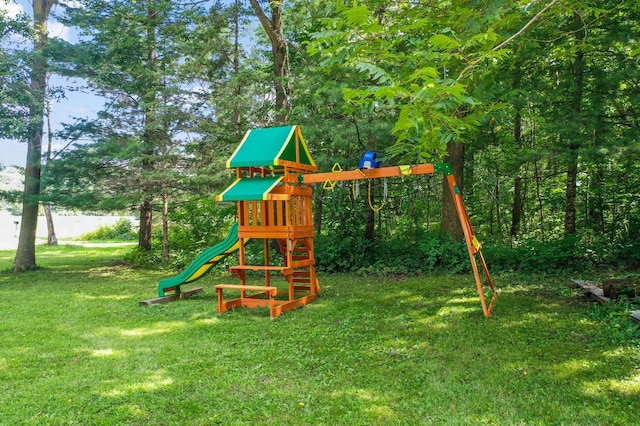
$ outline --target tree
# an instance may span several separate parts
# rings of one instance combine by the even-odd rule
[[[287,123],[289,118],[291,106],[290,104],[289,65],[289,55],[287,42],[284,36],[283,29],[283,2],[277,1],[270,1],[269,6],[271,13],[271,18],[267,17],[263,9],[257,0],[249,0],[256,14],[271,43],[273,59],[276,122],[282,124]]]
[[[4,9],[0,8],[0,138],[26,140],[29,120],[29,103],[31,99],[28,70],[29,66],[29,54],[23,48],[24,41],[32,36],[31,25],[25,14],[15,17],[9,17]]]
[[[168,200],[168,191],[182,142],[178,134],[188,131],[192,120],[188,114],[190,89],[180,76],[182,51],[189,26],[193,24],[193,15],[169,1],[151,0],[135,3],[119,1],[86,0],[81,7],[70,10],[68,24],[77,26],[86,39],[76,47],[76,69],[84,73],[96,91],[107,99],[107,107],[94,123],[82,123],[69,127],[67,135],[84,135],[94,139],[93,147],[105,157],[87,156],[83,163],[85,167],[75,168],[74,172],[91,173],[91,160],[104,167],[105,174],[92,172],[94,176],[101,176],[106,179],[91,186],[95,189],[108,187],[113,195],[111,202],[114,207],[137,203],[140,216],[139,249],[151,250],[153,203],[158,196],[164,205]],[[70,154],[66,159],[77,158],[74,154]],[[68,165],[64,171],[73,172]],[[118,175],[117,182],[111,181],[114,177]]]
[[[47,241],[48,245],[57,245],[58,241],[56,235],[51,208],[51,204],[47,202],[43,203],[43,208],[47,225]],[[47,162],[51,161],[53,138],[53,134],[51,122],[51,104],[50,99],[47,98],[45,111],[47,123],[47,141],[46,160]]]
[[[36,268],[35,243],[40,192],[42,141],[44,122],[44,112],[47,83],[47,73],[48,63],[45,51],[48,39],[47,30],[47,22],[52,6],[58,1],[54,0],[36,0],[32,1],[33,11],[34,46],[30,77],[30,92],[34,99],[29,105],[28,146],[25,173],[25,183],[23,197],[23,209],[18,246],[12,268],[13,272],[21,272]]]
[[[462,180],[463,148],[450,144],[468,142],[477,126],[480,106],[470,93],[469,86],[486,70],[479,65],[500,59],[504,52],[494,48],[499,41],[498,29],[504,12],[509,6],[501,2],[491,2],[480,9],[476,2],[458,2],[454,7],[439,7],[438,2],[417,5],[400,3],[389,9],[385,2],[370,1],[354,3],[335,2],[330,18],[325,20],[325,27],[315,35],[315,40],[310,47],[311,52],[322,56],[325,66],[348,65],[354,72],[368,77],[368,81],[358,86],[350,85],[343,90],[344,99],[349,103],[360,106],[388,105],[397,111],[392,132],[397,142],[386,151],[388,156],[420,162],[437,160],[447,153],[450,161],[456,164],[456,177]],[[453,210],[445,197],[443,212],[443,231],[452,232],[460,229],[457,216],[447,213]]]
[[[242,88],[246,73],[233,69],[227,10],[216,3],[209,10],[158,0],[141,2],[86,0],[82,7],[68,11],[67,24],[77,26],[85,38],[79,45],[68,47],[74,72],[86,77],[91,87],[108,101],[94,122],[79,121],[67,127],[64,135],[71,143],[82,137],[93,141],[75,145],[73,150],[63,155],[51,165],[58,181],[54,184],[52,196],[67,204],[108,210],[137,207],[140,213],[139,249],[152,249],[153,212],[162,212],[163,258],[169,257],[169,235],[170,201],[184,202],[189,198],[196,199],[211,191],[210,185],[220,172],[211,173],[212,164],[223,164],[228,142],[237,143],[235,135],[242,119],[237,113],[229,114],[231,104],[241,109],[237,87]]]
[[[564,197],[562,231],[566,237],[578,235],[580,223],[595,227],[599,234],[605,230],[603,222],[605,213],[600,190],[605,179],[604,166],[610,170],[612,165],[627,148],[638,126],[634,122],[637,112],[626,107],[634,103],[630,99],[637,94],[638,69],[634,61],[637,42],[634,34],[638,27],[637,7],[628,2],[604,1],[600,2],[569,2],[556,9],[547,23],[536,28],[531,36],[532,43],[517,54],[527,70],[527,79],[523,81],[529,92],[528,101],[538,116],[536,132],[545,140],[545,155],[551,158],[549,165],[554,168],[561,167],[564,171]],[[581,199],[588,201],[582,206]]]

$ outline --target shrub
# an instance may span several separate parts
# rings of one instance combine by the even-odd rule
[[[95,231],[90,232],[80,235],[77,240],[87,241],[96,240],[100,241],[111,240],[134,240],[137,238],[137,234],[132,229],[132,224],[128,219],[122,218],[116,224],[109,226],[105,225],[101,226]]]
[[[362,237],[357,237],[346,235],[342,235],[338,232],[327,235],[322,235],[316,239],[315,248],[315,255],[317,268],[322,271],[329,272],[354,272],[360,268],[372,264],[367,261],[367,257],[369,242]]]
[[[429,273],[460,273],[470,271],[467,251],[464,243],[451,240],[436,233],[423,233],[415,234],[412,238],[405,238],[397,237],[386,240],[367,241],[362,236],[342,236],[338,234],[327,235],[316,239],[316,263],[319,270],[327,272],[355,272],[362,275],[411,275]]]
[[[211,198],[204,198],[177,205],[170,215],[172,225],[169,233],[172,252],[176,250],[182,250],[186,252],[195,254],[205,248],[215,244],[225,238],[229,230],[235,210],[235,205],[231,204],[227,205],[217,203]]]
[[[593,261],[593,253],[584,247],[578,238],[572,236],[545,241],[527,240],[511,245],[504,243],[497,243],[485,244],[483,251],[491,271],[510,271],[532,273],[551,273],[580,271],[590,267]]]

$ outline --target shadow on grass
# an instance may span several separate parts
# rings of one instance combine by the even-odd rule
[[[632,424],[640,413],[639,359],[636,346],[611,343],[603,326],[587,317],[585,307],[542,283],[495,280],[501,294],[493,318],[484,319],[472,276],[390,278],[320,275],[323,291],[314,303],[270,321],[267,309],[238,309],[218,316],[213,284],[226,278],[199,280],[206,292],[166,305],[139,308],[137,301],[154,296],[158,279],[167,275],[156,271],[135,271],[98,258],[67,268],[44,264],[46,269],[22,275],[0,274],[0,309],[13,312],[0,327],[5,337],[0,354],[0,377],[9,389],[0,398],[0,417],[18,423],[151,424],[553,424]]]

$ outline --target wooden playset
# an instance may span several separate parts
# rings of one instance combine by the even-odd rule
[[[323,188],[332,188],[337,181],[442,173],[446,175],[466,242],[484,315],[490,318],[498,294],[494,286],[481,250],[481,246],[475,236],[450,166],[446,163],[388,167],[381,167],[373,153],[365,153],[357,170],[343,171],[338,165],[330,172],[319,174],[298,125],[249,130],[226,164],[236,170],[236,179],[216,200],[237,202],[237,234],[233,228],[224,247],[199,256],[182,274],[161,281],[158,289],[159,299],[153,299],[156,304],[164,298],[174,298],[179,294],[181,285],[199,278],[221,259],[238,249],[238,265],[229,269],[239,280],[239,284],[220,284],[215,286],[218,298],[218,313],[237,307],[269,307],[271,318],[313,301],[320,290],[315,268],[314,247],[314,231],[312,219],[312,183],[323,183]],[[250,261],[246,251],[246,243],[250,240],[262,240],[262,259]],[[287,290],[280,291],[271,283],[272,273],[280,273],[287,282]],[[490,303],[486,303],[478,262],[481,266],[486,282],[493,294]],[[248,275],[254,276],[256,272],[263,275],[263,285],[248,285]],[[234,290],[241,295],[231,300],[224,300],[224,290]],[[175,291],[174,295],[166,296],[165,291]],[[279,256],[272,255],[277,251]]]
[[[309,303],[314,300],[319,289],[315,268],[312,214],[312,188],[299,179],[305,173],[313,173],[317,170],[298,126],[280,127],[250,130],[227,162],[227,167],[236,169],[236,181],[221,194],[216,197],[218,201],[236,201],[238,212],[239,264],[229,269],[240,279],[240,284],[222,284],[215,286],[218,297],[218,311],[223,312],[237,306],[269,306],[272,319],[284,312]],[[263,258],[261,264],[248,264],[245,247],[246,239],[263,240]],[[271,276],[273,272],[282,274],[287,282],[287,291],[281,295],[271,287]],[[264,274],[264,286],[247,286],[247,271],[259,271]],[[272,263],[270,240],[276,241],[281,255],[280,264]],[[240,290],[240,297],[226,302],[223,297],[223,292],[228,289]],[[284,299],[276,298],[284,295]]]

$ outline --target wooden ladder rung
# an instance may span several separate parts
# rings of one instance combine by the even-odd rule
[[[246,270],[263,271],[280,271],[285,273],[292,269],[292,268],[286,266],[254,265],[237,265],[230,268],[231,272],[236,271]]]
[[[306,259],[304,260],[292,261],[292,267],[297,268],[309,267],[316,264],[314,260]]]

